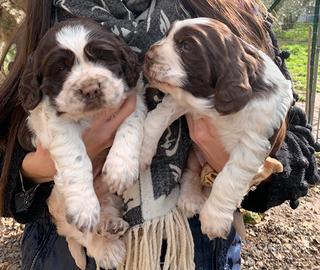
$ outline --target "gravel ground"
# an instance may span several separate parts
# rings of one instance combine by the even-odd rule
[[[20,269],[20,257],[21,259],[20,250],[20,244],[22,236],[23,230],[23,225],[15,222],[11,219],[7,218],[1,218],[0,221],[0,270],[11,270]]]
[[[316,270],[320,270],[320,186],[311,188],[308,196],[300,200],[300,205],[297,210],[292,210],[286,203],[267,212],[259,223],[255,225],[247,225],[247,236],[242,253],[243,263],[242,269],[280,270],[292,270],[297,269]],[[0,270],[9,270],[20,269],[20,254],[19,247],[23,230],[23,226],[10,219],[1,218],[0,221]]]
[[[289,270],[297,269],[320,270],[320,185],[311,189],[308,196],[300,200],[300,205],[296,210],[292,210],[287,203],[269,210],[265,215],[260,223],[253,225],[247,225],[247,238],[242,251],[243,265],[243,269],[267,269],[274,270],[278,269]]]

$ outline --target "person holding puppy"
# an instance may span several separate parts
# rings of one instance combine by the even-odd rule
[[[79,1],[67,0],[63,1],[45,0],[40,3],[35,0],[29,0],[25,20],[16,39],[18,52],[10,73],[1,87],[0,94],[1,180],[0,184],[1,214],[5,216],[12,216],[18,221],[26,224],[22,247],[22,269],[77,269],[64,239],[58,236],[48,214],[45,202],[51,190],[55,169],[48,152],[39,145],[36,151],[27,153],[21,146],[25,136],[19,132],[25,121],[26,115],[17,98],[17,88],[28,57],[35,49],[39,41],[50,27],[56,22],[75,17],[87,17],[99,22],[107,29],[118,35],[138,54],[141,61],[151,44],[161,39],[174,21],[192,17],[212,17],[226,24],[236,35],[265,52],[272,57],[286,76],[288,76],[284,63],[285,54],[280,52],[271,29],[271,20],[266,18],[267,12],[259,0],[200,0],[147,0],[101,1],[87,0]],[[190,143],[190,138],[197,144],[211,168],[218,173],[229,158],[222,147],[216,128],[205,119],[194,121],[182,118],[172,124],[161,139],[150,169],[140,177],[135,185],[124,193],[125,213],[124,218],[131,226],[125,237],[127,244],[127,256],[124,269],[238,269],[240,265],[240,237],[233,228],[227,239],[209,239],[201,233],[200,223],[197,217],[187,220],[176,207],[179,194],[179,180],[187,160]],[[315,182],[319,179],[312,150],[316,147],[309,130],[302,112],[294,106],[289,115],[291,122],[283,145],[274,156],[284,165],[284,172],[270,177],[269,182],[261,185],[244,200],[243,207],[257,211],[264,211],[287,200],[291,200],[292,207],[296,206],[298,197],[306,195],[307,189],[306,183]],[[83,136],[87,151],[93,163],[97,175],[101,170],[101,165],[95,160],[99,153],[112,145],[113,136],[121,123],[135,108],[135,99],[131,96],[118,111],[107,111],[98,117]],[[153,109],[163,96],[155,89],[145,96],[149,109]],[[309,160],[308,165],[293,158],[294,153],[299,153],[299,160]],[[95,269],[94,261],[88,260],[88,269]]]

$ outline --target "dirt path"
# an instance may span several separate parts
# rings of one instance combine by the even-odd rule
[[[247,225],[247,238],[242,251],[243,265],[243,269],[288,270],[301,269],[316,270],[320,270],[320,186],[311,188],[308,196],[300,200],[300,205],[296,210],[292,210],[287,203],[268,211],[262,221],[255,225]]]

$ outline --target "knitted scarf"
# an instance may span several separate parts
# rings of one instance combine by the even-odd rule
[[[141,174],[137,183],[124,193],[125,212],[124,218],[131,226],[125,237],[127,248],[127,256],[125,265],[119,268],[133,270],[138,269],[160,269],[160,258],[163,239],[167,241],[166,255],[162,269],[181,270],[194,269],[193,241],[187,219],[176,207],[179,194],[179,181],[187,158],[190,142],[185,119],[179,119],[170,126],[161,138],[157,152],[149,169]],[[190,17],[179,0],[55,0],[54,4],[56,8],[56,20],[60,21],[73,16],[87,17],[92,18],[123,39],[142,59],[145,53],[152,44],[162,38],[173,21]],[[160,91],[148,89],[146,98],[149,109],[154,108],[161,99]]]

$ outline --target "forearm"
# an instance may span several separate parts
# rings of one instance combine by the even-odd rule
[[[47,166],[50,166],[50,169],[54,168],[54,164],[52,163],[50,159],[50,163],[49,165],[45,165],[41,162],[42,161],[37,159],[37,156],[32,152],[27,154],[24,158],[22,162],[21,171],[21,173],[24,179],[34,184],[40,184],[45,183],[52,180],[54,175],[50,176],[48,174],[48,170],[46,170]]]

